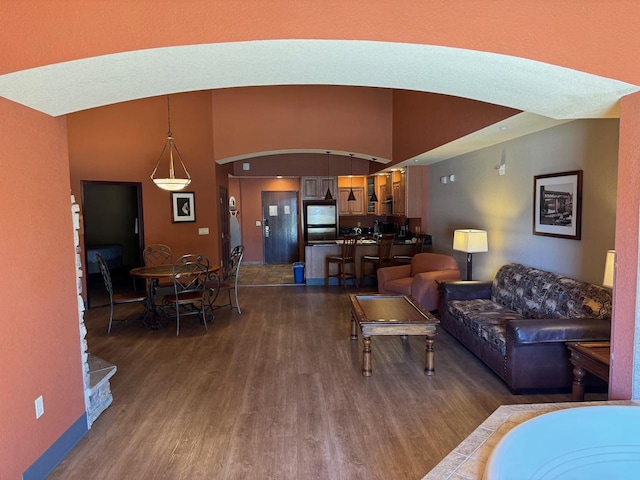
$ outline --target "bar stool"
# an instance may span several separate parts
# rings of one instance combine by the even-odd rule
[[[342,282],[343,287],[346,289],[346,281],[353,278],[356,287],[358,286],[356,270],[355,255],[357,240],[357,235],[348,235],[344,237],[340,256],[326,256],[326,266],[325,287],[328,286],[330,276],[338,278],[338,286]],[[337,264],[339,270],[334,274],[330,274],[330,268],[331,264]],[[347,265],[353,265],[353,273],[348,273],[346,270]]]
[[[396,265],[411,264],[413,256],[419,253],[422,253],[423,246],[426,245],[430,246],[432,244],[431,235],[424,234],[420,234],[416,236],[415,249],[412,255],[393,255],[393,264]]]
[[[377,255],[364,255],[361,259],[361,282],[364,286],[366,277],[374,277],[377,281],[377,269],[383,267],[393,265],[393,259],[392,252],[395,235],[391,234],[386,234],[381,236],[381,238],[378,247]],[[373,266],[373,272],[367,275],[365,274],[365,270],[367,263],[371,263]]]

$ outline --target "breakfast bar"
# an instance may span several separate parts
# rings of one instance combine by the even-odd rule
[[[329,240],[325,241],[307,242],[305,249],[305,272],[307,285],[324,285],[325,277],[325,257],[332,255],[339,255],[341,250],[340,240]],[[367,255],[376,255],[378,247],[376,241],[372,239],[358,240],[356,251],[356,272],[359,279],[361,275],[360,266],[362,256]],[[411,255],[415,250],[415,244],[408,240],[396,240],[393,247],[393,255]],[[337,285],[337,280],[332,277],[330,285]]]

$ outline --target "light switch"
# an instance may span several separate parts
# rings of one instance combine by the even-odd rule
[[[256,226],[259,226],[257,227],[261,226],[261,220],[260,222],[259,220],[255,222]]]
[[[198,231],[199,235],[208,235],[210,232],[208,227],[203,227],[205,228],[199,228]]]

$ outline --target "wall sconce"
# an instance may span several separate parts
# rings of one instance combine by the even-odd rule
[[[454,230],[453,249],[457,251],[467,252],[467,281],[472,280],[472,253],[488,252],[488,247],[487,232],[483,230],[468,229]]]
[[[191,178],[185,166],[181,156],[176,146],[172,135],[170,123],[170,105],[169,96],[167,95],[168,129],[166,142],[150,177],[156,186],[164,190],[171,191],[178,191],[183,189],[191,183]],[[169,155],[169,176],[165,178],[155,178],[155,174],[162,159],[167,151]],[[185,173],[185,178],[176,178],[174,167],[174,151]]]
[[[605,268],[603,280],[602,284],[606,287],[613,288],[614,284],[615,262],[615,250],[608,250],[606,255]]]

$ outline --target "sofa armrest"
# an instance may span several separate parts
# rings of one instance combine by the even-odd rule
[[[448,302],[454,300],[490,299],[492,283],[491,281],[446,281],[440,283],[439,287],[442,297],[443,302]]]
[[[529,319],[509,321],[506,326],[507,343],[511,341],[517,344],[554,343],[554,342],[581,341],[609,340],[611,329],[610,321],[592,318],[568,319]]]

